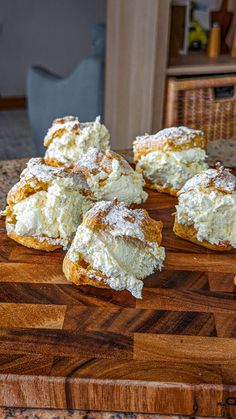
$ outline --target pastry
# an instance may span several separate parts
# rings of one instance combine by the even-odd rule
[[[147,199],[148,194],[143,190],[144,180],[141,174],[134,171],[127,161],[121,156],[113,151],[109,150],[104,152],[97,148],[90,148],[77,163],[73,170],[75,172],[79,172],[83,173],[92,192],[96,200],[104,200],[108,201],[116,198],[120,201],[124,202],[129,205],[133,203],[139,204]]]
[[[52,125],[44,139],[44,144],[47,148],[45,155],[45,162],[50,165],[57,166],[66,166],[68,167],[73,166],[76,161],[91,147],[98,147],[105,151],[109,146],[110,134],[106,127],[100,121],[100,117],[98,117],[92,122],[80,123],[77,117],[69,116],[54,120]]]
[[[78,285],[91,285],[102,288],[111,288],[115,290],[122,290],[127,289],[135,298],[141,298],[143,285],[143,279],[155,271],[162,268],[165,256],[165,252],[164,248],[160,246],[162,238],[162,222],[153,220],[144,209],[130,209],[123,203],[113,200],[112,202],[108,201],[102,201],[97,203],[85,214],[82,224],[79,226],[71,246],[65,257],[63,264],[63,270],[67,279]]]
[[[176,207],[176,211],[174,227],[174,231],[177,236],[211,249],[220,251],[229,250],[236,248],[236,177],[228,170],[218,165],[216,169],[210,169],[199,174],[190,179],[178,193],[178,204]]]
[[[196,174],[209,168],[205,160],[207,156],[205,151],[206,147],[206,139],[202,131],[190,129],[186,127],[174,127],[172,128],[166,128],[154,135],[145,135],[137,138],[133,145],[134,151],[134,159],[136,163],[136,169],[142,173],[145,179],[147,187],[163,192],[175,195],[184,185],[187,180]]]
[[[63,168],[54,167],[46,165],[42,158],[33,158],[28,163],[26,169],[22,172],[20,180],[10,191],[7,198],[6,219],[6,227],[8,236],[18,242],[28,247],[50,251],[62,247],[66,248],[70,244],[79,224],[82,220],[83,213],[89,209],[93,204],[90,195],[90,191],[85,179],[81,173],[69,173]]]

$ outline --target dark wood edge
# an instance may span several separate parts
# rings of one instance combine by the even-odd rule
[[[125,412],[154,413],[173,415],[172,414],[216,417],[225,417],[226,413],[230,417],[236,417],[236,405],[227,405],[226,401],[236,394],[236,385],[212,384],[200,385],[154,382],[124,380],[96,379],[68,377],[30,376],[31,375],[19,376],[12,374],[0,374],[0,388],[4,387],[4,391],[0,391],[0,407],[10,406],[16,408],[27,406],[27,408],[60,409],[69,409]],[[50,394],[44,390],[50,388]],[[107,394],[113,395],[108,399]],[[14,389],[14,398],[11,396]]]
[[[0,110],[14,109],[21,108],[26,108],[27,106],[27,98],[23,96],[22,97],[18,96],[20,97],[0,97]]]

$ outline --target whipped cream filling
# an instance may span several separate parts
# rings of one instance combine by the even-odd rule
[[[107,283],[112,289],[119,290],[127,289],[135,298],[142,298],[143,279],[154,272],[155,269],[161,269],[163,265],[163,261],[165,257],[165,252],[164,248],[159,246],[155,243],[140,240],[135,238],[118,236],[116,231],[113,236],[112,231],[94,232],[88,227],[82,224],[78,229],[75,237],[68,253],[70,260],[74,262],[78,261],[81,256],[95,269],[100,271],[108,277]],[[94,276],[92,272],[91,270],[91,275]],[[95,277],[99,280],[101,278]]]
[[[176,207],[176,211],[177,221],[181,224],[189,226],[194,224],[194,227],[197,232],[197,239],[201,241],[205,240],[212,244],[218,245],[221,241],[229,242],[232,246],[236,248],[236,194],[226,194],[213,190],[209,190],[209,192],[203,192],[197,189],[182,193],[179,197],[179,203]]]
[[[52,243],[56,241],[63,246],[67,247],[82,220],[83,215],[92,205],[90,199],[82,195],[79,191],[74,178],[60,178],[53,181],[47,191],[42,190],[22,200],[13,206],[12,210],[16,220],[16,224],[11,225],[17,235],[24,236],[31,236],[43,239],[44,237],[53,239]]]
[[[102,170],[96,175],[90,174],[87,179],[87,182],[94,195],[97,200],[103,200],[110,201],[115,198],[122,202],[124,202],[129,205],[133,203],[139,204],[147,199],[148,195],[143,189],[145,183],[142,175],[136,172],[132,169],[131,167],[129,171],[124,169],[117,159],[112,160],[112,172],[109,174]]]
[[[140,169],[142,169],[143,175],[153,183],[158,184],[166,188],[173,188],[177,190],[181,189],[187,180],[196,174],[208,168],[208,164],[205,162],[206,156],[205,150],[198,148],[192,148],[187,150],[175,152],[171,151],[164,152],[160,151],[151,152],[146,155],[141,157],[137,164]]]
[[[97,117],[95,121],[86,123],[80,123],[80,129],[79,134],[76,135],[68,132],[64,134],[60,137],[55,137],[48,147],[45,154],[45,159],[54,159],[65,165],[69,165],[77,161],[83,154],[87,152],[89,148],[94,147],[100,148],[105,151],[109,146],[109,142],[110,136],[109,132],[105,126],[100,123],[100,117]]]

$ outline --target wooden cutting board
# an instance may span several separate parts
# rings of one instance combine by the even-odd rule
[[[60,268],[64,255],[62,251],[46,253],[26,248],[7,238],[3,220],[1,224],[0,249],[0,406],[6,406],[114,411],[196,415],[203,416],[236,416],[236,296],[233,280],[236,275],[236,252],[226,253],[216,253],[176,238],[172,231],[175,198],[152,191],[145,206],[153,218],[164,220],[164,243],[167,254],[164,271],[146,279],[142,300],[135,300],[129,293],[86,287],[77,288],[66,281]]]

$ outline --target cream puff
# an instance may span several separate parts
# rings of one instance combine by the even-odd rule
[[[33,158],[28,163],[26,169],[22,172],[20,181],[8,192],[6,214],[6,227],[8,236],[18,242],[28,247],[49,251],[62,247],[67,248],[71,242],[79,224],[82,220],[83,213],[87,211],[93,204],[89,189],[84,176],[80,173],[69,173],[63,168],[53,167],[45,164],[42,158]]]
[[[100,121],[100,117],[98,117],[92,122],[81,123],[77,117],[68,116],[54,120],[52,125],[44,139],[44,144],[47,148],[45,155],[45,162],[50,165],[57,166],[65,166],[70,167],[81,158],[82,155],[88,151],[90,147],[98,147],[105,151],[105,150],[109,148],[109,144],[110,134],[106,127]]]
[[[166,128],[154,135],[145,135],[137,138],[133,145],[134,153],[134,158],[136,165],[136,170],[142,173],[145,179],[147,187],[163,192],[175,195],[184,185],[186,181],[196,174],[208,168],[206,161],[206,139],[203,132],[185,127],[174,127],[172,128]]]
[[[122,156],[110,150],[103,151],[97,148],[90,148],[87,153],[83,155],[74,168],[72,172],[79,172],[83,173],[90,188],[96,200],[104,200],[109,201],[115,198],[129,205],[134,203],[139,204],[147,199],[148,194],[143,189],[145,183],[142,174],[136,172]]]
[[[218,165],[216,169],[210,169],[199,174],[190,179],[178,193],[178,204],[176,207],[176,211],[174,227],[174,231],[177,236],[210,249],[222,251],[229,250],[236,248],[236,177],[228,170]]]
[[[118,291],[127,289],[135,298],[141,298],[144,279],[156,270],[161,270],[165,256],[165,249],[161,246],[163,222],[153,220],[144,209],[131,210],[123,203],[113,200],[112,202],[106,201],[97,202],[85,215],[82,224],[79,226],[71,246],[65,257],[63,264],[63,270],[67,279],[77,285],[91,285],[102,288],[111,288]]]

